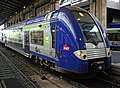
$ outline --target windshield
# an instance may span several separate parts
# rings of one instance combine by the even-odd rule
[[[97,26],[89,14],[85,12],[76,11],[72,11],[75,17],[78,22],[83,34],[84,39],[86,43],[93,43],[95,45],[99,44],[98,43],[98,42],[102,42],[103,41],[99,30]]]

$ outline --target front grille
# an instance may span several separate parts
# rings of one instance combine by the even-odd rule
[[[105,48],[101,48],[103,49],[91,49],[87,50],[87,58],[90,59],[101,58],[106,57],[106,52]]]

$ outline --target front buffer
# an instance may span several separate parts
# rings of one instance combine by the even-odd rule
[[[67,57],[59,59],[60,60],[56,62],[56,65],[57,69],[55,70],[65,73],[72,73],[83,74],[88,73],[88,60],[80,60],[80,59],[76,57],[74,53],[72,53],[67,56]]]
[[[94,59],[95,58],[88,60],[86,53],[85,55],[86,51],[84,50],[78,50],[68,55],[66,56],[68,57],[62,56],[65,58],[58,59],[60,60],[56,62],[57,71],[59,71],[65,73],[72,74],[70,73],[80,74],[84,74],[88,73],[97,72],[107,69],[111,67],[111,57],[98,58]]]

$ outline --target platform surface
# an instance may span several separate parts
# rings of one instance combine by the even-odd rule
[[[112,53],[112,65],[120,66],[120,51],[112,51],[111,55]]]

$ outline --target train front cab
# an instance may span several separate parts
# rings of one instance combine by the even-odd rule
[[[79,8],[72,7],[69,7],[61,9],[59,14],[58,16],[59,22],[56,38],[57,36],[56,45],[58,50],[55,51],[57,51],[57,55],[59,59],[59,60],[56,64],[58,68],[58,71],[60,68],[60,70],[64,68],[65,70],[69,72],[80,73],[87,73],[91,71],[103,70],[111,67],[111,56],[109,43],[104,30],[101,25],[99,21],[93,16],[86,11],[83,10]]]

